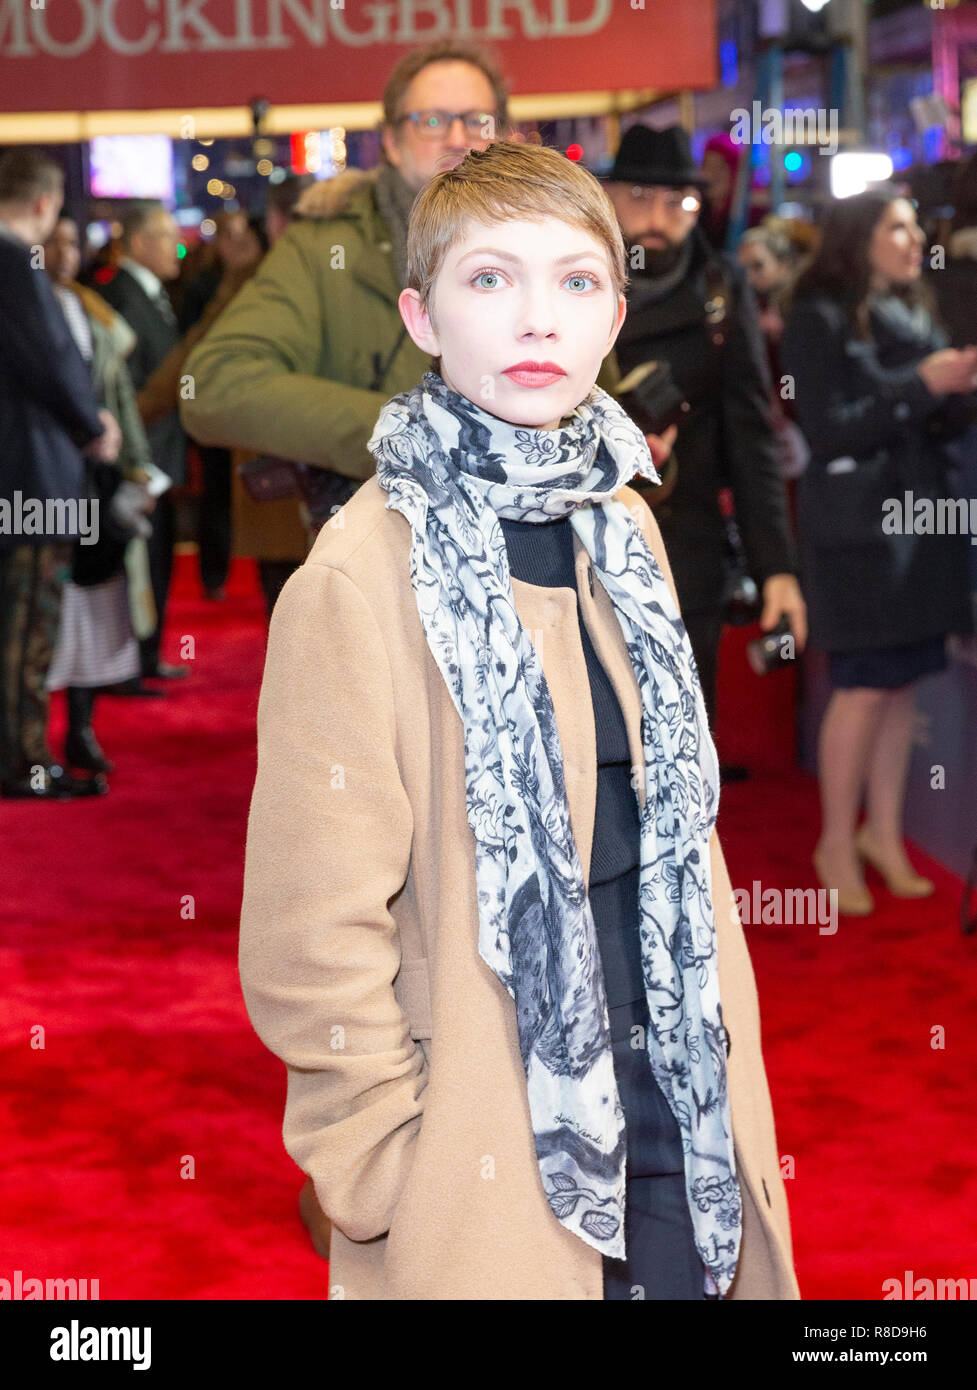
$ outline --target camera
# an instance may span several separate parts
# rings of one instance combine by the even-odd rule
[[[774,628],[766,632],[759,638],[747,644],[747,655],[750,666],[756,674],[763,675],[780,668],[787,662],[795,659],[794,645],[789,621],[786,615],[781,615],[780,620]]]
[[[644,434],[662,435],[672,424],[679,424],[688,414],[690,406],[672,376],[670,365],[663,361],[648,361],[637,366],[621,380],[616,391],[618,401]]]

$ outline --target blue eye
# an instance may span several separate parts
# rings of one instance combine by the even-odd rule
[[[487,289],[493,289],[497,287],[500,282],[500,278],[497,272],[491,271],[482,271],[474,279],[473,283],[480,288]],[[485,281],[489,281],[493,283],[481,283]]]
[[[591,289],[598,288],[598,283],[595,277],[583,274],[574,274],[569,276],[566,282],[569,288],[575,292],[584,291]]]

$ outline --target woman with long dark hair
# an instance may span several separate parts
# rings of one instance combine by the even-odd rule
[[[811,460],[799,484],[799,537],[813,642],[828,651],[833,692],[821,727],[818,752],[823,824],[813,861],[823,886],[838,889],[840,911],[865,916],[875,906],[863,878],[863,860],[875,866],[896,896],[923,897],[934,891],[932,883],[914,872],[902,839],[903,802],[912,740],[915,682],[946,667],[945,635],[971,631],[966,534],[916,534],[917,504],[952,500],[953,486],[946,441],[965,430],[975,411],[977,348],[949,349],[924,300],[920,282],[924,239],[912,204],[889,185],[880,185],[831,207],[819,252],[797,283],[783,343],[783,367],[795,380],[797,418],[811,448]],[[863,797],[867,818],[855,833]]]

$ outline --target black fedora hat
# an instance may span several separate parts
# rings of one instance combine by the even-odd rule
[[[623,182],[638,185],[680,187],[688,185],[704,188],[707,182],[699,168],[694,164],[688,135],[681,126],[675,125],[659,131],[639,124],[630,127],[623,136],[612,167],[604,177],[607,182]]]

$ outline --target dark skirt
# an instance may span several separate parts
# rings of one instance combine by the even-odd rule
[[[625,1234],[626,1260],[603,1257],[604,1300],[704,1300],[704,1267],[696,1249],[686,1190],[680,1129],[653,1075],[645,1046],[632,1047],[634,1028],[648,1026],[647,1002],[642,999],[608,1008],[616,1079],[625,1116],[627,1156]]]
[[[923,677],[946,669],[948,664],[945,647],[945,635],[940,637],[898,646],[884,647],[829,654],[829,669],[832,686],[838,688],[898,689]]]

